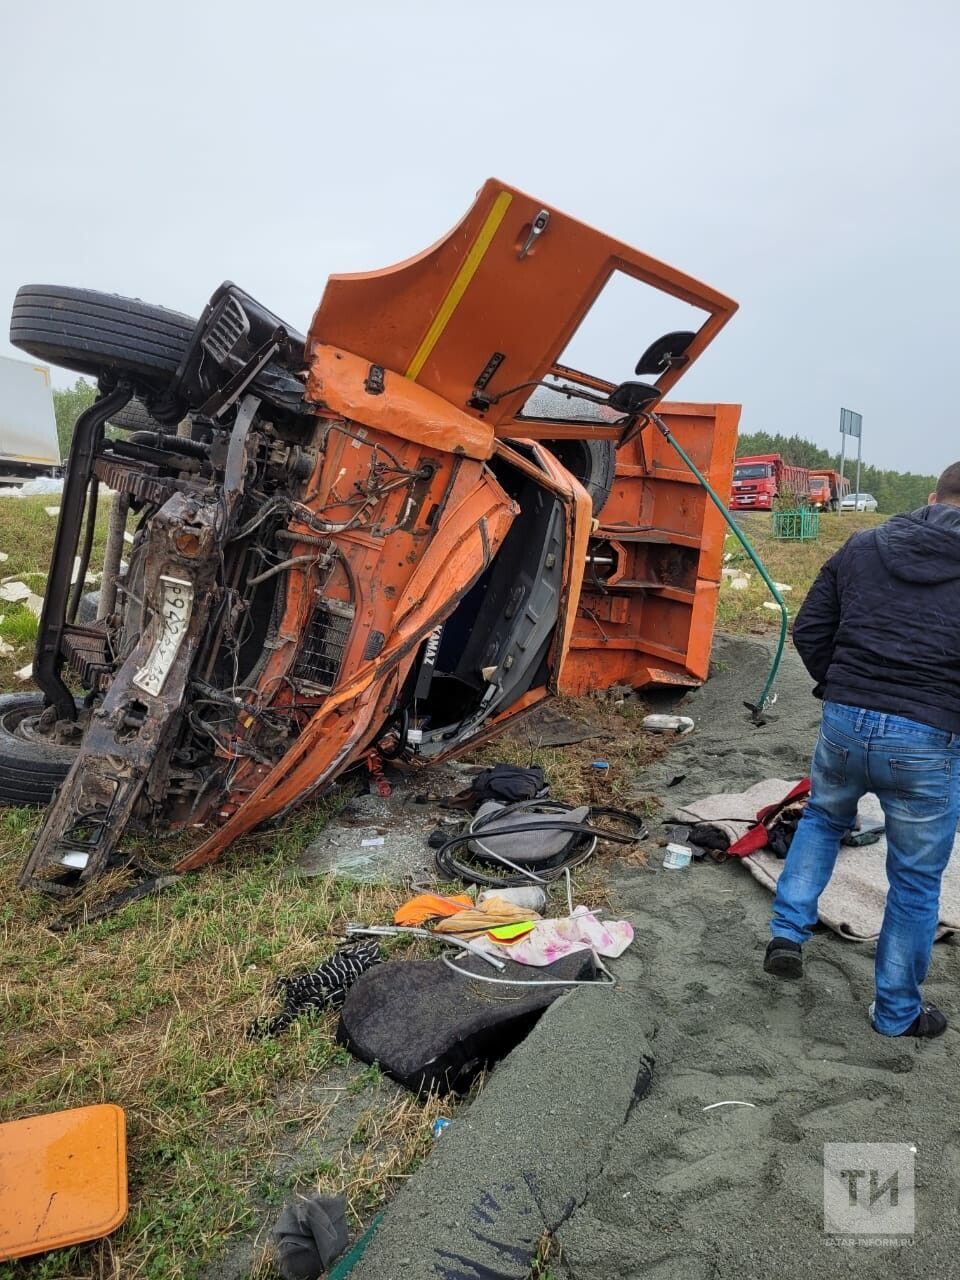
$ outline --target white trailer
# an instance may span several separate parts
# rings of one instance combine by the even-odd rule
[[[0,357],[0,484],[18,483],[43,475],[51,475],[60,468],[61,463],[49,367],[36,362]]]

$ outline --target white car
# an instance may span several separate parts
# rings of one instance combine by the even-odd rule
[[[867,493],[851,493],[842,498],[841,510],[850,510],[870,512],[876,512],[878,508],[877,500],[871,495]]]

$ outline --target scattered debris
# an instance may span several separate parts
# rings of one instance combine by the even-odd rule
[[[10,603],[18,603],[27,600],[32,594],[31,590],[22,580],[14,580],[6,583],[0,587],[0,599]]]
[[[104,1237],[121,1225],[128,1213],[125,1115],[121,1108],[112,1104],[100,1104],[27,1117],[0,1125],[0,1163],[4,1174],[0,1190],[0,1259],[20,1258]]]
[[[731,588],[735,590],[744,590],[748,588],[750,584],[749,576],[742,575],[737,577],[729,579]]]
[[[248,1029],[248,1038],[263,1038],[273,1036],[285,1029],[305,1012],[341,1008],[350,987],[367,970],[384,961],[377,941],[364,941],[341,949],[324,961],[313,971],[292,977],[280,977],[274,987],[275,993],[282,993],[284,1002],[282,1012],[274,1017],[258,1018]]]
[[[271,1234],[276,1249],[278,1269],[284,1280],[317,1280],[344,1251],[348,1243],[346,1220],[346,1199],[345,1195],[327,1196],[316,1194],[308,1197],[300,1196],[284,1207]]]
[[[523,721],[522,734],[529,742],[538,747],[552,747],[570,745],[596,738],[607,738],[612,736],[608,730],[567,716],[547,701],[528,715]],[[630,685],[615,685],[610,690],[598,692],[598,698],[621,698],[634,696]]]
[[[16,652],[16,647],[0,637],[0,657],[6,657],[13,656]]]
[[[756,1109],[756,1104],[749,1102],[737,1100],[724,1100],[703,1107],[702,1111],[706,1112],[720,1107],[733,1106],[738,1106]]]
[[[30,663],[15,672],[15,678],[23,682],[30,680],[32,676],[32,663]]]
[[[4,552],[0,550],[0,563],[5,562],[9,559],[9,553]]]
[[[63,478],[37,477],[18,486],[0,487],[0,498],[19,498],[47,495],[60,494],[63,489]]]
[[[47,515],[51,517],[57,517],[60,513],[60,506],[45,506],[44,510]]]
[[[36,593],[31,592],[24,602],[29,611],[39,618],[44,604],[44,598]]]
[[[133,544],[134,538],[132,534],[128,531],[124,531],[123,536],[123,540],[129,544]]]
[[[337,1031],[337,1041],[363,1062],[377,1064],[384,1073],[419,1096],[434,1091],[440,1096],[466,1093],[482,1070],[502,1059],[526,1037],[533,1023],[564,991],[584,983],[603,991],[609,984],[597,981],[597,963],[591,950],[577,950],[553,963],[536,969],[507,960],[497,979],[490,976],[484,957],[457,958],[458,972],[441,959],[392,962],[372,968],[351,987],[343,1007]],[[494,988],[500,998],[491,1000],[485,981],[507,982]]]
[[[648,731],[658,733],[675,733],[679,736],[687,736],[695,727],[693,718],[684,715],[652,714],[645,717],[642,722],[642,727]]]
[[[777,603],[773,601],[763,601],[763,607],[772,611],[780,612],[781,606]]]
[[[666,851],[663,861],[663,870],[677,870],[686,868],[690,865],[692,858],[692,849],[688,846],[671,843],[666,846]]]
[[[789,584],[774,582],[774,585],[777,590],[782,593],[790,593],[794,588]]]

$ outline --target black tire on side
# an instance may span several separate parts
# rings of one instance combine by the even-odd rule
[[[24,285],[17,291],[11,314],[10,343],[34,356],[80,373],[98,376],[109,370],[136,375],[155,383],[166,383],[179,365],[197,321],[177,312],[136,300],[92,290],[52,285]]]
[[[99,590],[83,593],[80,599],[77,611],[76,622],[82,625],[89,625],[96,622],[100,598]]]
[[[38,741],[18,734],[17,728],[26,718],[39,716],[43,708],[43,698],[39,693],[0,695],[0,806],[45,806],[50,802],[55,790],[64,779],[76,756],[76,748]]]
[[[545,446],[557,457],[562,464],[584,487],[592,498],[594,516],[598,517],[610,495],[615,475],[616,457],[616,448],[613,440],[591,440],[569,439],[544,442]]]
[[[117,411],[109,421],[111,425],[130,431],[170,432],[172,427],[161,423],[151,415],[147,407],[141,399],[134,397],[123,408]]]

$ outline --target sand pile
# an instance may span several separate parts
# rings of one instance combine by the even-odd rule
[[[960,1035],[952,1027],[941,1041],[927,1043],[879,1037],[868,1024],[874,949],[822,931],[806,947],[806,975],[802,983],[781,983],[761,971],[771,899],[740,864],[702,862],[682,871],[624,870],[613,886],[612,909],[635,924],[636,942],[614,966],[620,992],[580,991],[556,1005],[524,1044],[519,1061],[493,1072],[478,1106],[460,1113],[444,1141],[392,1204],[383,1233],[357,1271],[358,1280],[457,1280],[484,1275],[520,1280],[529,1275],[528,1242],[539,1228],[553,1227],[562,1255],[550,1257],[552,1280],[771,1280],[783,1276],[814,1280],[837,1273],[861,1277],[954,1277],[960,1232]],[[819,717],[806,674],[790,651],[780,679],[779,720],[759,730],[748,725],[741,703],[761,688],[770,651],[762,642],[720,638],[712,683],[682,701],[698,730],[637,780],[645,792],[659,790],[665,802],[806,772]],[[826,1142],[903,1143],[916,1148],[916,1235],[910,1244],[837,1247],[823,1233],[823,1147]],[[926,994],[960,1022],[960,948],[949,941],[936,948]],[[622,1093],[648,1049],[654,1060],[651,1087],[624,1113]],[[530,1125],[530,1099],[516,1088],[515,1071],[520,1063],[542,1067],[542,1085]],[[497,1253],[497,1267],[483,1271],[473,1264],[481,1244]],[[603,1103],[603,1116],[581,1126],[585,1103]],[[703,1110],[730,1099],[754,1105]]]
[[[739,791],[767,777],[798,778],[807,774],[820,716],[820,704],[811,696],[812,682],[789,644],[774,687],[779,699],[769,712],[769,722],[760,728],[752,724],[744,701],[756,702],[766,681],[774,646],[766,642],[718,635],[714,648],[710,680],[700,689],[687,694],[673,709],[694,719],[695,731],[680,741],[668,755],[645,771],[640,782],[643,790],[657,794],[668,807],[725,790]]]

